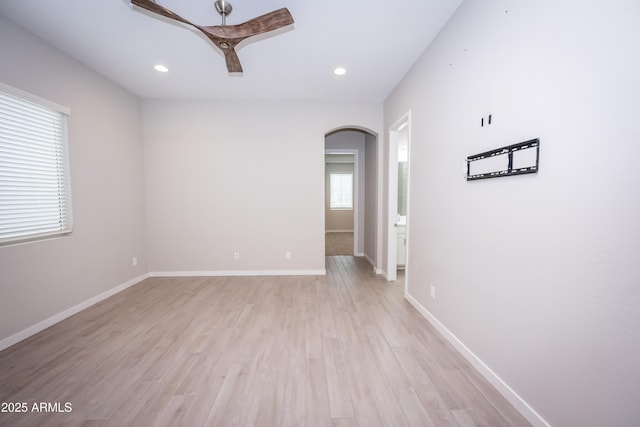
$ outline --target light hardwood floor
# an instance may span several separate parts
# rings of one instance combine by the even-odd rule
[[[126,290],[0,353],[0,402],[27,402],[30,411],[34,402],[71,403],[71,413],[0,414],[1,426],[210,426],[475,426],[529,426],[525,419],[449,345],[403,298],[401,285],[390,283],[374,275],[367,261],[345,256],[327,258],[327,277],[152,278]]]

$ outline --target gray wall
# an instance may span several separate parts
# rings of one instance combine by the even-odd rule
[[[385,101],[385,130],[410,109],[412,113],[408,295],[431,315],[550,424],[558,426],[632,426],[640,421],[640,222],[640,174],[636,172],[640,149],[640,54],[639,1],[588,2],[566,1],[519,2],[467,0],[433,43]],[[463,167],[466,156],[536,137],[542,139],[539,174],[466,183]],[[481,117],[493,114],[492,125],[480,128]],[[429,285],[436,286],[436,300],[429,297]]]
[[[329,131],[348,124],[380,130],[382,106],[364,103],[351,104],[347,103],[262,101],[179,101],[143,100],[144,151],[150,271],[180,273],[206,272],[216,274],[263,272],[274,273],[319,273],[324,271],[324,136]],[[232,254],[240,251],[240,261],[234,261]],[[285,252],[291,252],[292,260],[285,259]]]
[[[374,267],[377,266],[377,248],[378,234],[377,229],[378,207],[378,152],[379,146],[377,137],[370,134],[365,134],[365,199],[364,210],[365,214],[364,219],[364,255]]]
[[[70,108],[71,112],[68,124],[74,229],[71,236],[30,243],[0,247],[0,344],[21,331],[140,276],[147,272],[144,226],[144,192],[143,187],[140,101],[134,96],[8,21],[0,16],[0,81]],[[132,267],[132,257],[138,257],[138,266]]]

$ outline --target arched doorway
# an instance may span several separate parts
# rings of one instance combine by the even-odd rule
[[[382,216],[378,205],[380,185],[379,180],[379,151],[378,134],[368,129],[356,126],[345,126],[328,131],[325,135],[325,233],[334,231],[338,227],[344,227],[347,222],[333,222],[330,198],[331,194],[329,170],[348,172],[349,159],[352,159],[353,181],[353,206],[352,211],[353,237],[353,248],[352,255],[365,257],[378,273],[378,265],[380,244],[378,240],[380,235],[378,221]],[[338,208],[332,213],[338,213],[344,219],[346,213]],[[330,163],[327,156],[333,156],[334,163]],[[341,165],[327,167],[328,164]]]

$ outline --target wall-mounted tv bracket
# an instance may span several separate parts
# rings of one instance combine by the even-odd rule
[[[466,179],[467,181],[533,173],[537,173],[539,168],[539,158],[540,140],[537,138],[474,155],[468,156],[466,160],[467,164],[467,170]],[[479,167],[474,167],[490,160],[490,169]],[[505,156],[504,162],[500,163],[498,156]],[[514,161],[514,154],[516,158]]]

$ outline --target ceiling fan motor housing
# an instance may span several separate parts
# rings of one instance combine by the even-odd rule
[[[216,11],[221,15],[222,19],[222,25],[226,25],[226,16],[227,16],[231,13],[233,8],[232,7],[230,3],[224,0],[216,0],[215,5]]]

